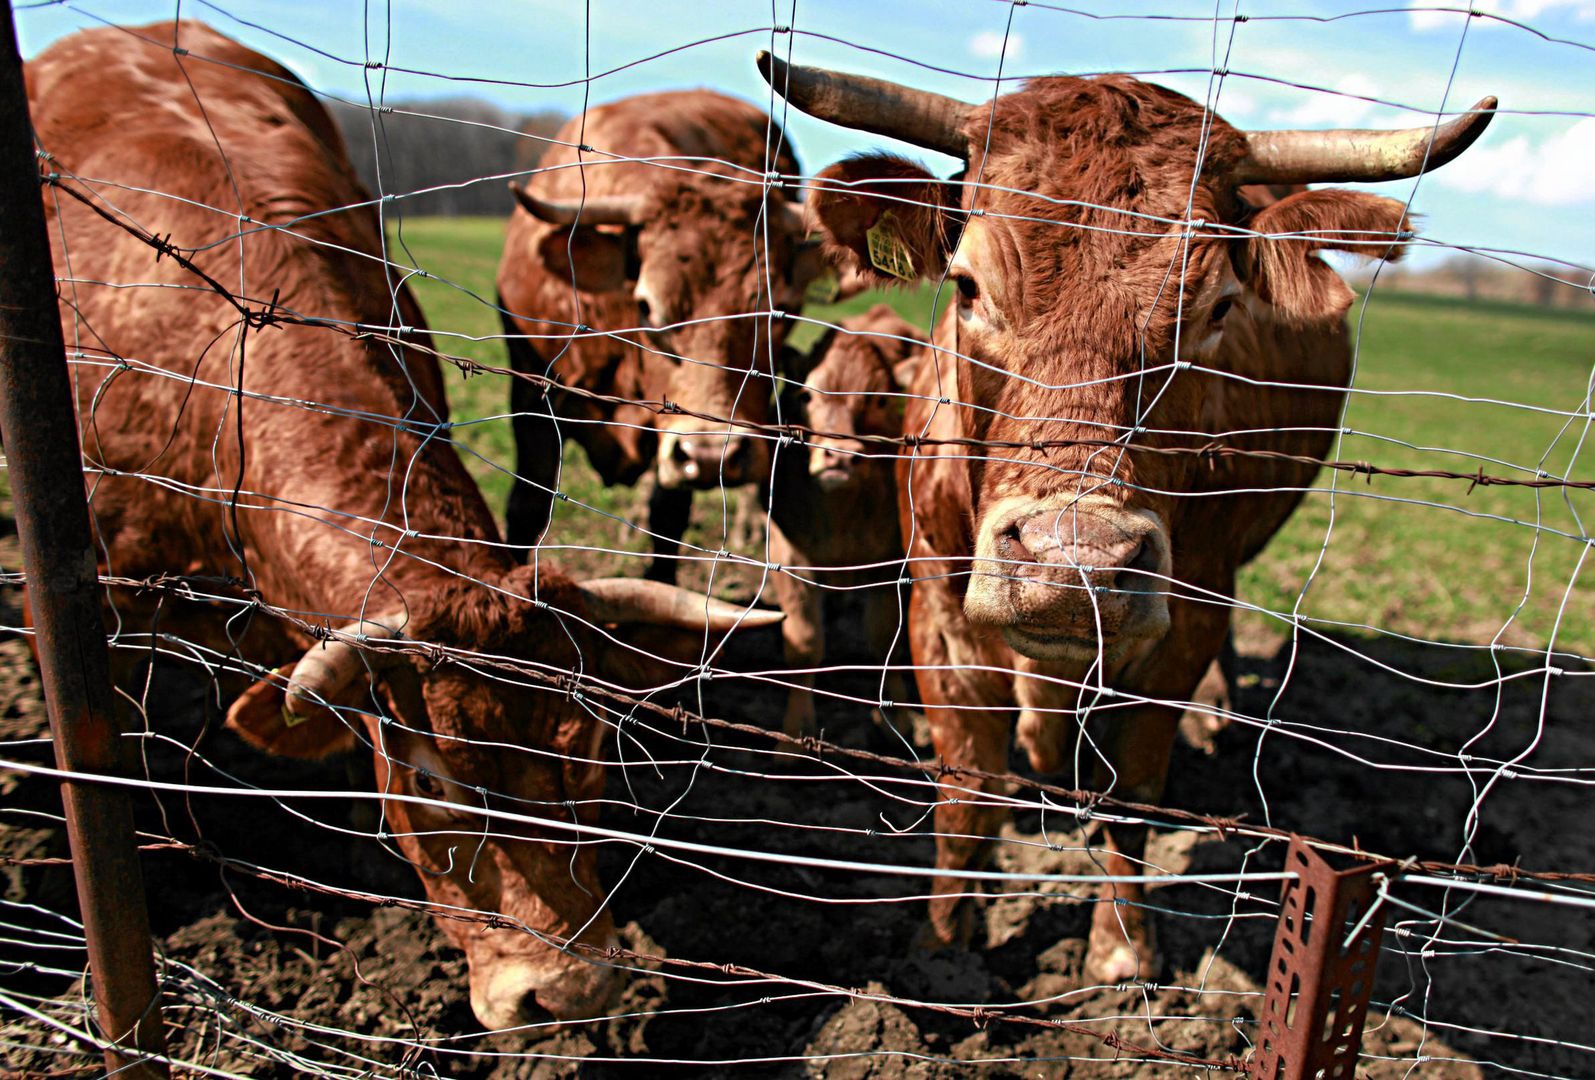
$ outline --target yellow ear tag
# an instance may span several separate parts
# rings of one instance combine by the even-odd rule
[[[829,304],[835,302],[840,293],[840,278],[834,269],[827,269],[824,273],[810,281],[805,290],[804,298],[806,303],[821,304]]]
[[[915,281],[918,276],[911,251],[896,230],[897,221],[893,212],[888,209],[866,233],[867,245],[871,263],[878,271],[905,281]]]

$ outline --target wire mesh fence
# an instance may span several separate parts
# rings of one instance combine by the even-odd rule
[[[151,915],[172,1068],[203,1075],[603,1075],[639,1064],[691,1074],[1172,1076],[1253,1067],[1292,837],[1345,865],[1376,866],[1372,918],[1386,924],[1356,1071],[1369,1076],[1588,1076],[1595,852],[1588,830],[1595,635],[1587,589],[1595,337],[1581,188],[1535,173],[1578,168],[1592,38],[1563,7],[1109,12],[1017,1],[882,19],[820,5],[541,10],[535,51],[506,59],[519,34],[396,4],[300,20],[287,8],[16,4],[118,693]],[[0,771],[0,1061],[21,1076],[105,1071],[14,540],[6,538]],[[1246,135],[1220,117],[1258,129],[1409,128],[1407,143],[1348,165],[1373,136]],[[1548,233],[1498,208],[1551,206]]]

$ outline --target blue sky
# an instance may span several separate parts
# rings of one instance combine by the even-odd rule
[[[1130,71],[1200,98],[1208,96],[1214,66],[1230,71],[1215,84],[1217,111],[1241,127],[1413,126],[1429,122],[1436,107],[1464,108],[1486,94],[1498,94],[1504,110],[1481,142],[1455,163],[1419,181],[1376,186],[1383,194],[1412,199],[1426,237],[1445,243],[1513,250],[1595,268],[1595,19],[1595,0],[1493,0],[1473,5],[1502,18],[1476,18],[1436,5],[1359,14],[1395,3],[1352,0],[1205,5],[1177,0],[1076,0],[1087,7],[1013,6],[1003,0],[619,0],[402,0],[341,3],[336,0],[226,0],[220,3],[86,0],[24,7],[15,14],[25,57],[80,26],[197,17],[288,65],[316,89],[354,98],[410,99],[471,93],[515,110],[568,110],[649,90],[704,85],[768,105],[773,100],[751,63],[757,48],[791,49],[793,60],[867,72],[976,101],[992,94],[1001,54],[1004,79],[1040,74]],[[880,142],[792,113],[785,126],[809,170]],[[366,68],[367,59],[426,74]]]

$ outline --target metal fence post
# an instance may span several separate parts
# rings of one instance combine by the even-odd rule
[[[1267,973],[1257,1052],[1253,1057],[1249,1076],[1254,1080],[1352,1080],[1372,991],[1384,921],[1375,879],[1391,864],[1367,864],[1338,872],[1298,836],[1289,843],[1285,869],[1297,875],[1284,883],[1274,946]]]
[[[125,759],[116,717],[82,474],[77,426],[66,364],[23,74],[10,3],[6,0],[3,37],[0,41],[0,436],[4,441],[43,688],[58,767],[77,774],[115,774]],[[65,781],[62,795],[100,1027],[108,1043],[106,1066],[124,1078],[166,1076],[164,1063],[147,1058],[165,1052],[147,910],[134,840],[130,799],[124,791],[104,784]]]

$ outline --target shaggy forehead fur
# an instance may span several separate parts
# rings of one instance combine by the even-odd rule
[[[1197,241],[1183,258],[1174,239],[1177,227],[1147,217],[1238,222],[1247,209],[1222,178],[1245,152],[1245,136],[1186,96],[1124,75],[1091,78],[1055,77],[1032,80],[1023,90],[1000,97],[993,108],[973,107],[965,129],[975,152],[966,176],[982,186],[966,188],[965,204],[1009,217],[986,217],[994,246],[1005,263],[1006,280],[1023,284],[1022,295],[1009,297],[1006,313],[1020,329],[1063,308],[1077,316],[1096,311],[1102,318],[1071,319],[1055,328],[1101,349],[1107,324],[1140,314],[1155,301],[1172,319],[1181,286],[1200,281],[1225,250],[1222,242]],[[1200,148],[1202,175],[1192,184]]]
[[[413,608],[409,634],[417,640],[431,641],[491,656],[533,658],[549,672],[572,670],[596,649],[622,650],[617,644],[598,640],[595,631],[577,619],[586,618],[586,605],[575,583],[554,569],[523,566],[481,583],[467,578],[447,579]],[[564,690],[520,678],[513,670],[496,671],[493,678],[469,672],[456,664],[440,668],[427,679],[434,699],[429,709],[431,725],[438,734],[558,745],[569,720],[587,728],[585,713],[571,704]],[[534,596],[548,606],[541,609],[526,600]],[[561,620],[554,612],[567,612],[576,617]]]
[[[659,259],[676,285],[697,303],[709,302],[730,313],[756,304],[765,274],[779,281],[784,277],[799,234],[782,211],[782,197],[752,185],[715,178],[697,177],[687,180],[665,180],[647,193],[650,211],[639,242],[644,258]],[[687,318],[694,312],[681,312]]]

